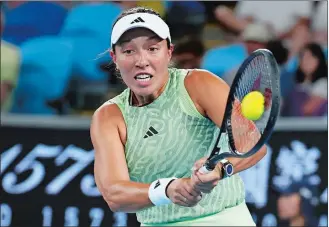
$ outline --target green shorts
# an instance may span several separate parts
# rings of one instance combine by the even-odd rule
[[[224,210],[221,212],[208,216],[194,219],[186,221],[175,222],[171,223],[151,224],[145,224],[141,223],[141,226],[256,226],[248,209],[244,201],[242,203],[234,207],[229,208]]]

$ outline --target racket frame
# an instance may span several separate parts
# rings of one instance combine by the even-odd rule
[[[258,49],[251,54],[242,64],[239,68],[234,79],[229,92],[221,128],[214,147],[203,168],[203,172],[208,171],[206,172],[212,171],[220,160],[230,157],[234,157],[245,158],[249,157],[253,155],[260,150],[263,145],[267,142],[270,137],[272,133],[279,114],[280,106],[280,72],[279,67],[273,55],[269,50],[265,49]],[[267,124],[259,140],[249,152],[243,153],[238,151],[235,146],[232,130],[231,116],[233,109],[234,96],[238,87],[239,82],[243,75],[243,73],[246,68],[253,59],[262,55],[263,55],[266,61],[270,62],[270,66],[273,70],[272,81],[271,79],[272,102],[270,114]],[[223,135],[228,137],[229,152],[220,153],[221,149],[218,145]]]

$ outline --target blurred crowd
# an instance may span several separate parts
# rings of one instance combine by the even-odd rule
[[[290,184],[287,188],[272,187],[272,192],[278,195],[277,206],[277,212],[279,219],[278,226],[318,226],[319,223],[316,217],[316,207],[319,203],[319,198],[318,200],[319,192],[318,187],[313,185],[309,183],[309,179],[306,178],[301,181],[295,181]]]
[[[272,51],[280,66],[281,74],[282,116],[327,116],[328,102],[327,98],[328,72],[327,60],[328,58],[327,1],[252,1],[230,2],[174,1],[112,1],[62,1],[11,1],[1,3],[1,111],[24,114],[63,115],[69,114],[90,115],[103,102],[121,92],[126,87],[116,75],[111,75],[108,65],[111,59],[108,52],[112,25],[115,19],[123,10],[137,6],[149,7],[158,11],[170,27],[174,45],[173,66],[183,68],[202,68],[210,71],[231,84],[235,74],[242,61],[253,51],[260,48],[266,48]]]

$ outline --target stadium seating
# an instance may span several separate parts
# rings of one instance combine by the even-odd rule
[[[20,45],[27,40],[35,37],[47,35],[56,35],[59,33],[67,14],[67,10],[63,7],[57,4],[52,2],[38,1],[32,2],[26,2],[15,8],[7,11],[5,18],[5,25],[3,33],[3,39],[16,45]]]
[[[88,3],[84,4],[81,4],[71,10],[65,22],[60,35],[71,40],[73,47],[73,75],[79,75],[80,79],[94,81],[106,79],[106,75],[100,68],[100,63],[109,62],[110,58],[108,53],[101,56],[102,57],[96,60],[97,56],[110,48],[110,37],[112,25],[117,16],[121,13],[122,9],[117,4],[111,3]]]
[[[18,113],[51,114],[56,114],[47,104],[48,101],[54,100],[64,96],[70,79],[72,63],[72,47],[69,41],[62,38],[46,36],[27,41],[21,46],[22,60],[18,84],[14,94],[15,104],[11,112]]]
[[[206,52],[204,56],[203,60],[201,64],[201,68],[205,69],[211,72],[220,77],[223,77],[225,73],[239,66],[247,56],[247,53],[243,45],[244,44],[232,44],[234,45],[223,46],[211,49]]]

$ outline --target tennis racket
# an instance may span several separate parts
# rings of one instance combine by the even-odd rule
[[[235,157],[246,158],[256,153],[268,140],[273,130],[279,113],[280,105],[280,77],[278,65],[272,53],[266,49],[260,49],[253,52],[241,65],[234,79],[229,93],[225,111],[221,128],[214,147],[204,166],[198,170],[202,173],[207,173],[213,170],[219,161],[229,157]],[[259,120],[255,121],[249,120],[242,115],[241,106],[241,102],[245,95],[253,91],[258,91],[262,93],[265,98],[264,112]]]

